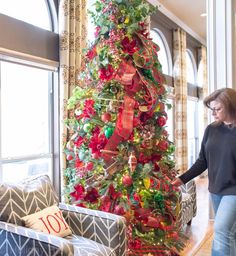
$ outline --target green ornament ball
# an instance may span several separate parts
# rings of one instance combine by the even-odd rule
[[[114,131],[114,128],[112,127],[106,127],[104,131],[104,133],[106,137],[106,138],[110,138]]]
[[[162,202],[163,200],[163,196],[161,192],[159,190],[154,196],[154,201],[157,202]]]

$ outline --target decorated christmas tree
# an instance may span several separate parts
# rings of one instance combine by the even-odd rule
[[[124,216],[127,221],[127,230],[129,255],[177,255],[183,246],[182,234],[177,220],[179,192],[171,186],[171,181],[176,175],[173,158],[174,147],[168,136],[166,128],[167,115],[166,110],[170,106],[167,102],[167,91],[163,84],[164,80],[158,58],[159,47],[149,38],[147,19],[156,9],[144,0],[98,0],[95,4],[95,11],[89,13],[96,27],[95,39],[84,54],[84,66],[79,78],[81,84],[73,90],[73,96],[69,99],[68,106],[74,115],[66,121],[72,135],[68,141],[65,151],[67,159],[68,167],[65,171],[65,176],[67,180],[66,195],[70,202],[79,206],[105,211]]]

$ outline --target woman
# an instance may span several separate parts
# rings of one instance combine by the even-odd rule
[[[236,256],[236,90],[227,88],[217,90],[204,99],[204,105],[210,109],[215,120],[216,121],[207,126],[204,134],[198,159],[189,170],[177,178],[172,183],[172,185],[179,186],[186,183],[208,169],[209,189],[215,215],[214,230],[214,238],[212,248],[212,256]]]

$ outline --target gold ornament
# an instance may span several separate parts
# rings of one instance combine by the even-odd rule
[[[149,189],[150,185],[150,179],[151,178],[147,177],[143,179],[144,185],[146,189]]]

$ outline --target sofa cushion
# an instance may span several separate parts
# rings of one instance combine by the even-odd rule
[[[54,205],[33,214],[28,215],[22,218],[26,227],[42,232],[54,235],[61,237],[64,237],[72,234],[72,233],[62,214],[62,213],[58,207],[58,206]]]
[[[24,180],[19,183],[4,183],[0,184],[0,221],[9,222],[18,225],[23,225],[21,218],[24,216],[31,214],[48,207],[53,205],[58,204],[58,198],[48,176],[44,175],[45,176],[41,176]]]

